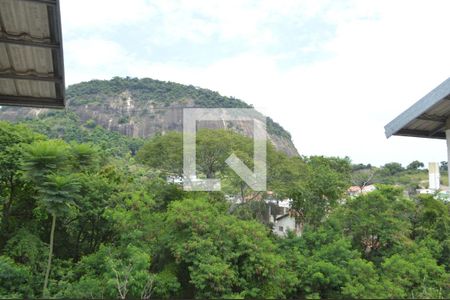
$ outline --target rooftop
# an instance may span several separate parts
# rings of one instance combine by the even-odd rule
[[[59,5],[59,0],[0,0],[0,105],[26,106],[37,107],[62,108],[65,106],[64,95],[65,91],[61,23]]]
[[[417,137],[439,139],[445,139],[445,129],[447,120],[450,116],[450,77],[437,87],[385,126],[385,132],[387,139],[393,135]]]

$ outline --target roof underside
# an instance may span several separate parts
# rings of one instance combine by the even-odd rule
[[[440,139],[445,139],[445,132],[446,122],[450,115],[450,78],[449,78],[396,118],[385,126],[385,133],[387,138],[393,135]]]
[[[64,74],[61,27],[59,5],[59,0],[0,0],[0,105],[26,106],[37,107],[63,108],[65,104],[64,99],[65,88],[64,83]]]

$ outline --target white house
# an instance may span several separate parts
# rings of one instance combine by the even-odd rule
[[[301,236],[301,228],[299,224],[297,224],[296,219],[288,213],[280,216],[276,216],[273,229],[274,234],[275,234],[281,237],[285,237],[288,233],[290,231],[294,232],[297,236]]]
[[[297,223],[295,217],[291,213],[291,207],[292,201],[291,199],[277,200],[272,199],[270,200],[266,200],[266,203],[271,204],[275,206],[276,210],[273,211],[273,215],[271,210],[272,206],[269,206],[269,210],[270,220],[273,224],[273,233],[281,237],[285,237],[289,231],[293,231],[296,235],[300,236],[301,232],[301,228]]]

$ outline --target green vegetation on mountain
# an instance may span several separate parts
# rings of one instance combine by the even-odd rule
[[[130,92],[132,96],[140,101],[149,102],[159,105],[163,105],[168,106],[174,102],[184,98],[189,98],[194,100],[196,106],[214,108],[220,107],[227,108],[251,108],[251,106],[242,101],[232,97],[225,97],[216,92],[206,89],[195,87],[191,85],[188,86],[172,82],[168,82],[145,78],[141,79],[128,77],[124,78],[119,77],[115,77],[110,80],[94,80],[80,83],[70,86],[67,92],[67,97],[72,101],[72,105],[81,105],[95,101],[101,101],[106,99],[107,97],[116,95],[126,90]]]
[[[168,183],[166,176],[180,174],[180,134],[175,132],[142,141],[114,134],[87,124],[80,128],[68,123],[59,131],[52,119],[44,118],[16,124],[0,121],[0,297],[8,298],[156,298],[450,298],[450,208],[448,203],[427,195],[406,197],[400,188],[379,184],[378,190],[358,197],[347,198],[344,191],[351,183],[352,167],[349,159],[317,157],[290,157],[268,144],[268,184],[273,193],[255,193],[223,164],[222,159],[232,151],[247,163],[252,154],[250,139],[227,130],[201,130],[198,138],[199,176],[222,178],[225,192],[185,192],[180,185]],[[267,196],[279,198],[290,196],[293,200],[293,214],[302,225],[303,236],[289,235],[285,238],[276,237],[261,216]],[[241,197],[246,201],[234,207],[227,199],[226,194]],[[392,167],[385,168],[396,174],[403,172]],[[137,155],[130,155],[133,148]]]
[[[141,79],[128,77],[124,78],[119,77],[115,77],[111,80],[94,80],[70,86],[67,92],[67,96],[70,100],[70,105],[79,106],[95,102],[100,104],[112,96],[117,95],[125,91],[130,92],[131,96],[139,101],[153,104],[156,106],[168,107],[175,103],[180,106],[184,106],[183,100],[193,100],[193,107],[210,108],[253,108],[253,106],[233,97],[225,97],[216,92],[190,85],[188,86],[172,82],[168,82],[145,78]],[[269,117],[267,121],[268,132],[287,139],[291,138],[290,134]]]
[[[96,125],[93,120],[89,120],[83,123],[77,115],[73,112],[51,111],[37,118],[29,118],[22,121],[21,123],[26,125],[35,131],[54,139],[62,139],[67,142],[88,143],[93,143],[107,153],[116,156],[125,156],[129,154],[135,155],[137,151],[144,143],[144,139],[131,137],[106,129],[100,125]]]
[[[41,120],[46,130],[51,130],[56,137],[72,140],[88,139],[92,137],[101,136],[99,127],[131,137],[138,138],[147,138],[170,131],[182,131],[183,108],[254,108],[244,102],[235,98],[222,96],[218,93],[206,89],[169,82],[160,81],[147,78],[142,79],[126,77],[124,78],[116,77],[110,80],[93,80],[72,85],[68,87],[66,96],[68,105],[66,114],[53,111],[34,108],[18,108],[0,107],[0,119],[14,122],[28,120]],[[298,152],[291,139],[291,135],[269,117],[267,117],[267,131],[270,139],[276,149],[284,152],[291,156],[297,156]],[[239,133],[248,134],[252,131],[253,125],[249,122],[231,123],[217,122],[209,125],[211,129],[217,129],[217,126],[229,126],[222,129],[232,129]],[[111,139],[117,140],[117,144],[112,147],[125,147],[118,136],[109,135]],[[83,134],[79,134],[77,127],[84,127]]]
[[[400,163],[394,162],[388,163],[380,167],[376,167],[369,165],[360,164],[352,166],[352,184],[361,187],[373,184],[386,184],[400,186],[408,193],[411,195],[417,194],[417,189],[424,189],[428,188],[428,170],[424,168],[424,164],[416,160],[412,162],[405,168]],[[444,187],[448,187],[448,181],[447,162],[441,162],[440,167],[440,182]]]

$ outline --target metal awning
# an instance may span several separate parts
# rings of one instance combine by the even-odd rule
[[[0,0],[0,105],[22,106],[56,108],[63,108],[65,104],[64,96],[65,90],[61,22],[59,0]]]
[[[449,78],[437,87],[413,105],[388,124],[385,127],[385,133],[387,138],[393,135],[440,139],[446,139],[445,128],[446,130],[446,123],[450,116],[450,78]]]

